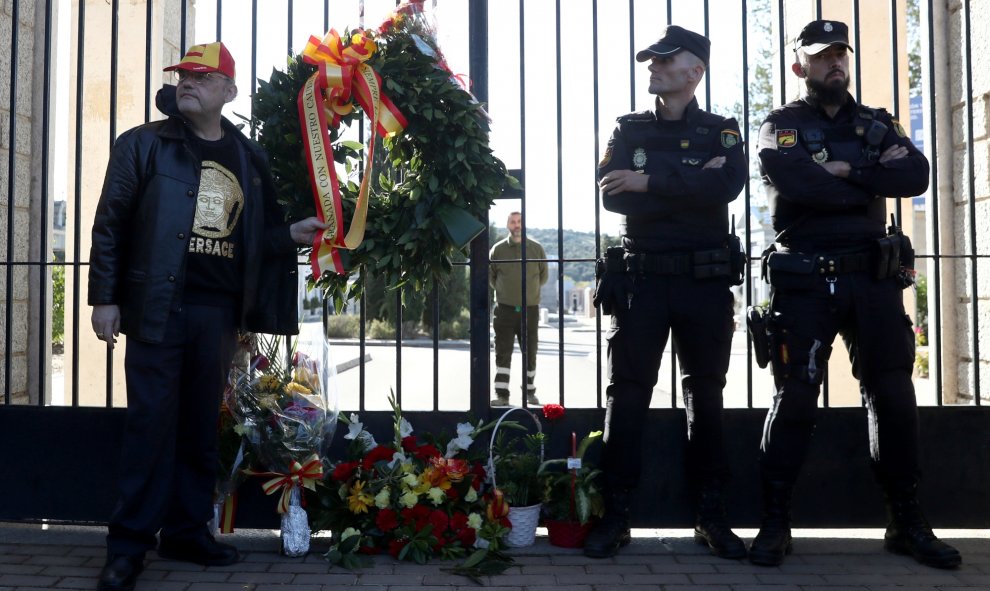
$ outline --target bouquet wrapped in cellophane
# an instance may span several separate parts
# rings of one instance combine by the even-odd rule
[[[290,555],[300,555],[309,549],[309,529],[305,512],[301,505],[301,487],[313,489],[323,475],[324,451],[332,439],[337,419],[336,396],[331,397],[328,388],[332,382],[330,373],[332,369],[325,343],[321,352],[322,364],[315,355],[283,345],[284,339],[277,336],[257,335],[257,351],[246,370],[236,367],[231,369],[226,403],[241,432],[252,448],[257,464],[265,471],[245,470],[246,474],[267,478],[262,485],[266,494],[280,494],[277,511],[282,515],[283,552]]]

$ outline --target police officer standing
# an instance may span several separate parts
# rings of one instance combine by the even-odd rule
[[[748,174],[737,122],[701,110],[694,94],[708,67],[711,41],[700,35],[671,24],[660,40],[637,54],[637,62],[649,61],[650,93],[657,95],[655,109],[621,116],[598,169],[605,209],[624,215],[623,247],[609,249],[601,267],[595,303],[612,316],[608,339],[609,380],[602,465],[605,474],[606,514],[584,544],[587,557],[609,557],[629,541],[629,498],[640,477],[642,435],[663,352],[670,332],[678,349],[687,421],[687,468],[698,500],[695,539],[723,558],[744,558],[746,547],[726,524],[721,487],[728,474],[722,439],[722,396],[734,328],[730,272],[740,272],[739,248],[728,234],[728,203],[737,197]]]
[[[929,162],[913,145],[898,122],[882,109],[872,109],[857,103],[849,93],[849,44],[846,24],[819,19],[805,26],[797,40],[792,71],[806,82],[807,96],[772,112],[761,128],[759,144],[760,170],[768,192],[777,249],[763,260],[772,287],[770,309],[771,359],[776,389],[774,403],[767,416],[762,441],[761,473],[764,496],[764,519],[750,550],[750,561],[763,565],[778,565],[791,550],[790,501],[793,486],[809,446],[823,373],[836,333],[843,335],[867,410],[872,466],[882,486],[891,517],[884,540],[887,550],[911,555],[919,562],[946,569],[962,563],[958,551],[937,539],[922,514],[917,499],[919,434],[915,394],[911,377],[914,358],[914,336],[903,306],[901,291],[913,281],[911,244],[893,225],[885,232],[885,196],[905,198],[925,192],[929,177]]]

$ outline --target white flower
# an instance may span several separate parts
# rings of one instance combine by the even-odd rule
[[[465,495],[464,500],[469,503],[475,502],[478,498],[478,494],[473,487],[469,487],[468,491]]]
[[[467,522],[468,527],[477,530],[481,528],[483,521],[481,515],[478,513],[474,512],[469,514]]]
[[[400,504],[407,508],[411,508],[417,504],[418,500],[418,495],[412,491],[408,491],[402,495],[399,500]]]
[[[360,531],[351,527],[347,527],[341,534],[340,540],[343,541],[351,537],[356,535],[360,535]]]
[[[427,491],[427,495],[435,506],[439,506],[443,501],[446,497],[445,492],[441,489],[437,487],[432,487]]]
[[[410,473],[403,476],[402,481],[405,485],[411,488],[417,486],[419,483],[419,478],[414,474]]]
[[[405,464],[408,460],[404,453],[400,451],[394,453],[392,458],[389,462],[387,467],[392,468],[397,464]]]
[[[384,487],[374,498],[374,503],[377,508],[382,509],[387,508],[390,503],[390,491],[388,487]]]
[[[474,440],[471,436],[476,428],[469,423],[458,423],[456,428],[457,432],[457,437],[453,439],[448,443],[445,458],[453,458],[459,451],[466,450],[470,447]]]
[[[400,422],[399,428],[400,436],[403,438],[407,437],[413,433],[413,428],[411,424],[403,417]]]
[[[359,436],[363,429],[363,423],[359,422],[359,417],[355,412],[349,415],[348,433],[344,436],[345,439],[354,440]]]

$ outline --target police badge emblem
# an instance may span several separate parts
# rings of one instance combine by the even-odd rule
[[[644,148],[638,148],[633,152],[632,161],[634,167],[640,169],[644,168],[647,162],[647,157],[646,152]]]
[[[731,148],[738,143],[740,138],[739,133],[733,130],[729,129],[721,130],[720,140],[723,147],[727,148]]]
[[[813,154],[812,157],[815,162],[821,164],[828,161],[829,156],[828,152],[826,148],[822,148],[821,150]]]
[[[823,27],[825,32],[831,32],[833,31],[833,27],[831,23],[830,22],[826,22]]]

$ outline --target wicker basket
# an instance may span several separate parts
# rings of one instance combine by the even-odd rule
[[[532,545],[535,540],[535,534],[540,515],[541,504],[531,505],[532,506],[520,507],[510,506],[508,518],[513,526],[504,541],[508,547],[523,547]],[[516,411],[521,411],[532,419],[535,424],[537,433],[542,433],[542,427],[536,415],[527,409],[519,407],[511,407],[503,413],[497,421],[491,433],[487,471],[491,478],[493,487],[498,489],[494,456],[494,444],[499,427],[509,414]],[[544,460],[544,447],[541,441],[539,453],[540,461]]]

